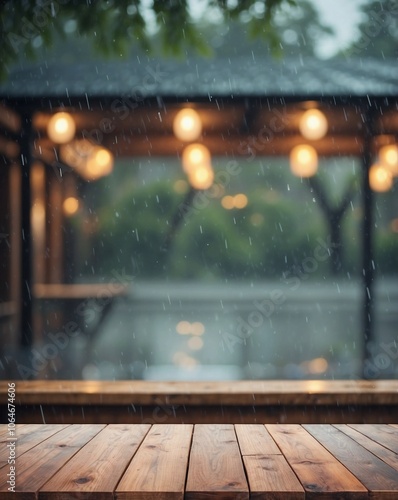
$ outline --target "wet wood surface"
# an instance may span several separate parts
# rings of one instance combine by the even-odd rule
[[[17,424],[14,436],[10,437],[6,424],[0,427],[0,498],[18,500],[100,500],[159,499],[163,500],[238,499],[379,499],[392,500],[398,498],[398,426],[386,424],[379,425],[219,424],[180,425],[176,424],[42,425]],[[15,463],[16,473],[15,492],[9,490],[9,449],[7,443],[17,442]]]
[[[352,380],[326,381],[313,380],[291,381],[258,381],[210,382],[185,382],[119,381],[53,381],[38,380],[16,382],[16,409],[20,423],[99,423],[103,424],[118,423],[219,424],[295,423],[322,424],[338,423],[343,424],[381,424],[398,422],[398,380],[356,381]],[[7,391],[7,381],[0,381],[0,414],[6,415]]]

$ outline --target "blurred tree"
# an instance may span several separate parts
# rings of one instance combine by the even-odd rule
[[[359,33],[357,39],[342,53],[347,57],[360,56],[364,57],[387,58],[392,58],[396,60],[398,56],[398,2],[391,0],[372,0],[361,6],[363,16],[363,20],[358,27]]]
[[[321,182],[319,176],[316,176],[308,178],[308,184],[314,194],[325,217],[328,226],[331,242],[331,271],[334,276],[343,271],[343,253],[342,230],[342,222],[357,190],[357,182],[356,177],[352,176],[346,186],[342,199],[338,205],[334,205],[330,203],[327,193],[326,185]]]
[[[134,187],[124,193],[122,197],[110,203],[103,204],[99,210],[99,227],[92,245],[96,248],[97,258],[102,267],[99,271],[108,275],[115,264],[126,268],[127,272],[133,273],[138,272],[140,276],[151,278],[165,275],[168,255],[162,249],[165,238],[176,208],[182,200],[181,195],[176,194],[170,181],[157,181],[140,188]]]

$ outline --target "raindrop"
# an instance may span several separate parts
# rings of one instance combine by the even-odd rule
[[[42,418],[43,424],[47,424],[46,423],[43,411],[42,405],[38,405],[40,406],[40,410]]]

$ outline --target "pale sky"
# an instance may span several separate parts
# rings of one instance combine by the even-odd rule
[[[359,23],[361,19],[361,15],[359,9],[361,5],[368,2],[365,0],[310,0],[318,10],[322,21],[326,24],[330,25],[335,31],[335,38],[323,41],[319,49],[319,56],[325,58],[334,55],[340,49],[345,47],[351,41],[355,38],[356,33],[356,27]]]
[[[359,9],[361,5],[368,2],[368,0],[310,0],[319,12],[321,20],[326,24],[331,26],[335,31],[335,37],[326,39],[321,42],[318,49],[318,56],[324,58],[330,57],[343,48],[344,48],[354,39],[357,32],[356,27],[362,18]],[[205,12],[205,7],[207,3],[202,0],[190,0],[190,6],[192,14],[199,17]],[[300,5],[300,0],[296,2]]]

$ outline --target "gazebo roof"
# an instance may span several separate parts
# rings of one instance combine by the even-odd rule
[[[254,56],[219,59],[188,58],[184,60],[137,58],[133,60],[112,60],[73,64],[30,64],[19,69],[15,67],[7,80],[0,85],[0,97],[13,99],[46,97],[61,98],[88,96],[92,98],[138,95],[145,97],[193,98],[205,99],[213,97],[262,97],[267,96],[280,97],[327,97],[336,96],[359,97],[385,97],[398,95],[397,65],[395,61],[370,59],[337,59],[324,61],[308,58],[287,58],[279,60]]]

